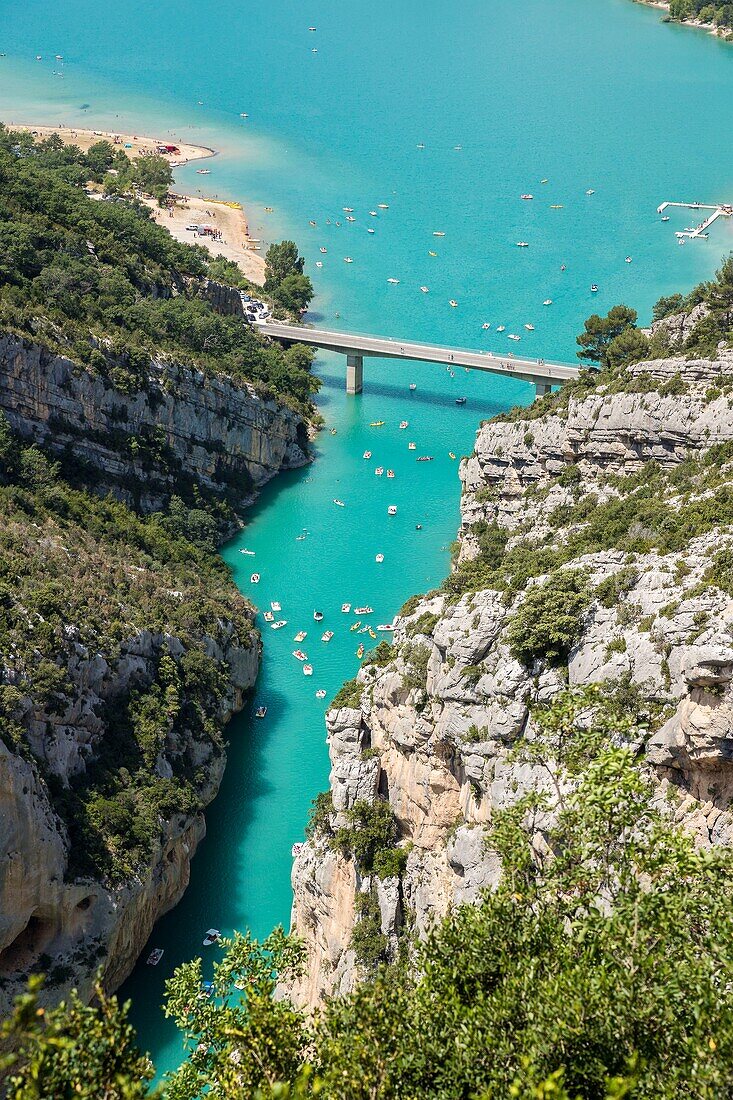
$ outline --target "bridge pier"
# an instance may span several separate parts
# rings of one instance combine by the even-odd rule
[[[551,393],[552,389],[552,383],[546,379],[540,378],[534,378],[531,383],[535,386],[535,395],[537,399]]]
[[[347,395],[356,395],[362,393],[363,389],[363,356],[359,354],[355,354],[347,353],[346,381],[346,391]]]

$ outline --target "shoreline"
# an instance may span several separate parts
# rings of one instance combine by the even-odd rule
[[[721,28],[712,23],[705,22],[698,20],[686,20],[674,19],[670,17],[667,21],[678,26],[682,26],[704,31],[710,35],[724,42],[733,42],[733,28]],[[655,8],[664,12],[669,16],[670,6],[668,0],[633,0],[634,3],[644,6]]]
[[[153,200],[143,200],[157,224],[162,225],[178,242],[201,245],[214,257],[222,255],[236,264],[248,280],[261,286],[265,278],[265,259],[250,236],[246,212],[240,203],[217,198],[171,193],[174,205],[163,209]],[[216,157],[219,153],[210,147],[171,139],[157,139],[146,135],[126,134],[119,131],[41,124],[22,124],[6,123],[8,129],[29,133],[42,139],[57,134],[65,145],[75,145],[84,152],[97,142],[107,140],[131,159],[156,152],[159,146],[175,145],[179,153],[165,157],[174,169],[190,163]],[[211,235],[194,236],[185,226],[195,222],[209,226],[221,235],[217,238]]]

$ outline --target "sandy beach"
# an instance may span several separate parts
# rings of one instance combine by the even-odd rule
[[[260,285],[264,282],[265,261],[263,255],[250,247],[247,217],[240,204],[225,201],[175,195],[175,205],[170,209],[160,209],[153,199],[146,201],[158,223],[166,228],[177,241],[200,244],[213,255],[222,255],[236,263],[247,278]],[[179,152],[167,158],[173,168],[195,161],[216,156],[214,149],[169,138],[162,139],[97,129],[43,125],[19,125],[8,123],[9,128],[30,133],[42,139],[56,133],[65,144],[75,145],[85,152],[94,144],[107,139],[131,158],[155,152],[159,146],[175,144]],[[185,227],[190,224],[205,224],[220,232],[222,237],[217,240],[210,236],[197,236]]]
[[[250,239],[246,214],[240,205],[219,200],[185,196],[175,196],[175,205],[169,209],[161,209],[153,199],[146,201],[156,221],[167,229],[176,240],[187,243],[203,245],[213,256],[222,255],[236,263],[245,276],[253,282],[262,285],[265,277],[265,261],[262,253],[254,251],[248,244]],[[210,226],[221,233],[221,239],[217,240],[210,236],[199,236],[185,228],[191,224]]]
[[[29,132],[35,136],[45,138],[56,133],[65,144],[76,145],[85,153],[94,144],[105,139],[121,148],[123,152],[131,158],[157,151],[157,146],[175,144],[181,152],[168,158],[172,167],[180,166],[191,161],[212,157],[216,155],[213,149],[179,141],[170,138],[160,139],[145,136],[124,134],[117,131],[106,131],[95,129],[84,129],[73,127],[42,125],[24,125],[7,123],[8,128],[20,131]]]

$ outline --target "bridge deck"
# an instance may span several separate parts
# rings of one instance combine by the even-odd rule
[[[554,385],[577,378],[579,367],[512,355],[496,355],[486,352],[364,335],[343,333],[304,326],[266,322],[256,324],[262,334],[278,339],[297,342],[348,355],[388,358],[444,364],[448,366],[461,367],[497,374],[510,374],[527,381],[545,380]]]

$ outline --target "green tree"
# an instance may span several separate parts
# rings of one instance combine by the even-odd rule
[[[294,273],[286,276],[273,290],[274,300],[284,308],[293,313],[300,313],[307,309],[314,293],[311,281],[307,275]]]
[[[618,305],[613,307],[605,317],[594,314],[585,321],[584,330],[577,338],[577,342],[582,350],[577,353],[578,357],[598,364],[602,367],[607,366],[607,354],[609,345],[627,329],[636,326],[637,314],[635,310],[623,305]]]
[[[275,291],[287,277],[293,275],[303,275],[305,261],[304,257],[300,256],[296,244],[288,239],[284,241],[270,245],[266,253],[265,284],[265,289],[269,291]]]
[[[537,658],[555,664],[564,661],[580,632],[582,616],[590,601],[590,593],[580,572],[572,570],[557,570],[543,583],[530,588],[510,623],[507,633],[507,639],[512,655],[530,668]]]

